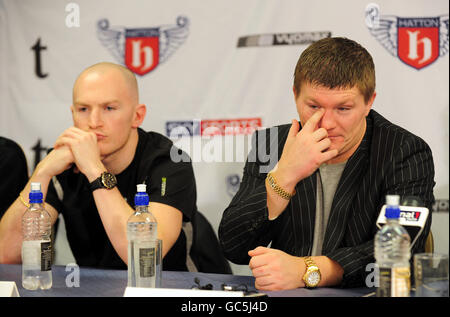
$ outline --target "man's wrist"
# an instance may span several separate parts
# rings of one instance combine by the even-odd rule
[[[97,167],[95,168],[94,168],[88,172],[86,172],[85,176],[86,176],[90,184],[92,182],[102,175],[102,173],[107,171],[105,167]]]
[[[277,184],[285,191],[289,193],[294,193],[297,182],[296,181],[291,179],[287,176],[285,176],[285,175],[281,169],[276,166],[270,173],[276,180]]]
[[[54,175],[46,170],[44,166],[43,168],[40,162],[36,167],[31,177],[32,180],[33,178],[33,182],[38,182],[42,184],[47,183],[49,183],[52,178]]]

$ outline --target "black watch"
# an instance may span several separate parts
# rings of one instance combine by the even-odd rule
[[[117,180],[114,174],[112,174],[108,172],[103,172],[100,177],[99,177],[89,184],[91,191],[102,188],[110,189],[114,188],[117,184]]]

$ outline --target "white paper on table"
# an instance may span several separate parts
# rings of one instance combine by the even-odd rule
[[[0,297],[20,297],[17,287],[15,282],[5,281],[0,281]]]
[[[208,290],[184,289],[157,288],[147,288],[131,287],[127,287],[124,293],[124,297],[244,297],[244,291],[230,291]]]

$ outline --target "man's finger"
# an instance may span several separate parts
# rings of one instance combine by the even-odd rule
[[[251,258],[249,264],[249,268],[252,270],[261,266],[267,265],[266,260],[264,254],[266,254],[266,249],[268,249],[263,247],[259,247],[257,248],[248,252],[248,253]]]
[[[317,142],[318,142],[328,137],[328,133],[326,129],[322,128],[320,128],[316,130],[312,133],[313,139]]]
[[[259,290],[268,291],[273,290],[274,287],[272,282],[268,281],[270,282],[264,281],[266,280],[255,279],[255,288]]]
[[[261,277],[270,275],[270,272],[268,272],[268,267],[267,265],[263,265],[252,269],[252,273],[255,278],[259,278]]]
[[[299,124],[297,120],[293,119],[292,122],[288,135],[288,138],[292,138],[296,136],[298,133],[300,128]]]
[[[323,162],[326,162],[330,160],[338,155],[338,151],[337,149],[333,149],[333,150],[322,152],[322,158]]]
[[[64,136],[60,137],[55,141],[54,148],[58,148],[64,146],[68,146],[70,148],[73,142],[73,139],[69,137],[62,137]]]
[[[318,148],[321,152],[325,152],[330,146],[331,144],[331,140],[329,138],[325,138],[321,140],[317,143]]]
[[[305,130],[312,132],[316,130],[319,122],[321,119],[325,112],[322,108],[318,110],[308,119],[308,120],[303,128],[303,130],[307,129]]]
[[[258,277],[255,279],[255,283],[257,284],[259,288],[264,287],[268,287],[274,283],[271,275],[264,275],[266,276]]]
[[[252,250],[248,251],[248,255],[251,256],[251,257],[260,255],[266,253],[268,248],[262,247],[260,246]]]

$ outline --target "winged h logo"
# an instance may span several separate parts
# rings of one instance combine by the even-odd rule
[[[126,66],[135,73],[142,76],[148,73],[157,67],[160,63],[164,63],[185,41],[189,33],[189,21],[187,17],[179,16],[176,21],[176,25],[171,25],[149,28],[140,28],[128,29],[124,27],[114,26],[116,27],[110,27],[108,19],[100,19],[97,24],[97,35],[100,41],[111,53],[118,62]]]
[[[434,17],[417,17],[409,18],[386,15],[380,15],[380,10],[377,4],[371,3],[366,8],[365,15],[366,24],[371,34],[387,49],[390,54],[399,59],[408,65],[419,70],[435,62],[438,58],[446,55],[449,50],[449,16],[445,15]]]

